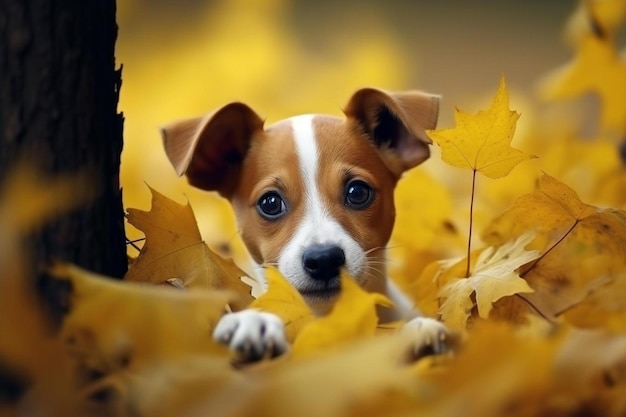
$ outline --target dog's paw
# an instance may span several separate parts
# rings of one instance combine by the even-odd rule
[[[213,332],[213,339],[222,344],[228,345],[231,350],[236,352],[241,360],[245,362],[257,361],[266,358],[273,358],[285,353],[288,349],[283,322],[279,317],[274,314],[250,309],[224,315],[218,323]]]
[[[437,355],[449,352],[456,344],[456,337],[448,330],[444,324],[434,319],[425,317],[418,317],[409,321],[403,326],[402,330],[411,334],[412,342],[412,349],[411,356],[414,361],[425,356],[432,355]]]

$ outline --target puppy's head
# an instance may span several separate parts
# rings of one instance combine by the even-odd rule
[[[241,103],[231,103],[204,117],[176,122],[162,129],[166,153],[179,175],[185,174],[192,185],[207,190],[217,191],[232,202],[243,240],[255,261],[260,264],[275,265],[316,311],[323,312],[339,290],[339,270],[344,267],[368,290],[384,290],[384,250],[392,231],[395,215],[393,191],[397,181],[404,171],[421,163],[429,157],[429,139],[424,130],[436,127],[439,97],[420,92],[388,93],[367,87],[354,93],[344,110],[345,118],[317,115],[296,116],[264,128],[264,122],[250,107]]]

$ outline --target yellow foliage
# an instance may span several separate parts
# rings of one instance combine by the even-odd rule
[[[579,303],[574,305],[569,309],[563,312],[563,316],[566,321],[578,327],[587,328],[604,328],[609,330],[622,332],[626,331],[626,322],[623,320],[626,314],[626,283],[626,272],[619,272],[616,276],[603,280],[597,287],[592,289],[586,297]]]
[[[278,364],[259,373],[264,380],[253,395],[240,400],[242,411],[236,415],[241,417],[248,416],[286,417],[295,415],[304,417],[327,416],[357,416],[396,412],[409,412],[414,407],[421,389],[428,390],[399,360],[407,350],[410,342],[402,333],[398,334],[353,342],[330,350],[319,350],[317,355]],[[396,399],[395,404],[389,404],[390,399]]]
[[[472,330],[474,336],[468,340],[463,349],[449,365],[445,372],[432,374],[429,378],[435,386],[435,394],[424,411],[424,415],[451,416],[459,415],[470,416],[498,416],[512,413],[518,415],[538,415],[525,412],[530,407],[542,407],[535,403],[536,396],[548,391],[551,380],[552,364],[563,337],[544,338],[524,336],[519,338],[508,326],[482,323]],[[472,375],[472,382],[467,381],[467,375]],[[487,392],[484,387],[489,387]]]
[[[545,173],[540,179],[536,191],[519,197],[511,208],[497,217],[485,231],[483,238],[488,244],[499,245],[512,238],[518,237],[530,230],[535,230],[538,235],[528,247],[542,251],[541,257],[522,272],[524,277],[536,292],[526,296],[544,315],[551,317],[578,302],[597,286],[602,284],[607,277],[612,277],[624,271],[626,255],[626,212],[615,209],[603,209],[583,203],[571,188]]]
[[[417,279],[415,279],[411,288],[411,294],[419,310],[427,316],[433,317],[437,317],[441,305],[441,301],[438,296],[442,288],[449,282],[458,277],[463,276],[465,269],[465,264],[462,258],[452,259],[435,261],[427,265]]]
[[[389,256],[393,261],[388,264],[390,275],[399,286],[416,301],[419,297],[420,286],[414,285],[415,280],[420,276],[424,267],[434,261],[451,256],[463,248],[462,235],[453,221],[452,198],[441,182],[437,181],[423,170],[417,169],[410,172],[401,179],[395,191],[395,201],[397,213],[395,225],[389,247]]]
[[[248,276],[230,260],[225,259],[216,254],[202,241],[192,208],[189,204],[183,206],[150,188],[152,195],[152,210],[148,212],[128,208],[128,222],[146,234],[146,242],[137,259],[132,265],[125,277],[126,281],[148,282],[161,285],[172,279],[179,279],[186,288],[227,289],[237,292],[241,297],[241,301],[237,303],[241,308],[251,302],[250,287],[242,282],[241,278]]]
[[[613,138],[621,139],[626,131],[626,111],[623,105],[623,101],[626,94],[626,61],[620,55],[615,45],[615,38],[602,32],[611,29],[617,23],[623,20],[626,8],[622,0],[595,1],[584,2],[590,5],[591,11],[586,11],[585,17],[592,25],[597,24],[601,33],[584,33],[576,43],[576,55],[571,62],[556,70],[545,78],[540,85],[541,94],[545,99],[552,100],[572,98],[590,92],[597,94],[602,102],[602,112],[600,118],[601,127],[603,132]]]
[[[439,296],[445,299],[439,310],[444,321],[450,328],[457,330],[463,330],[475,304],[480,318],[488,318],[493,304],[501,298],[519,293],[528,293],[533,291],[526,281],[520,277],[517,271],[519,267],[537,258],[539,254],[537,250],[529,251],[524,249],[534,238],[534,232],[526,232],[514,241],[506,243],[498,248],[490,247],[480,253],[471,275],[466,278],[455,279],[440,290]],[[475,298],[474,302],[471,296]]]
[[[622,0],[584,0],[579,2],[578,7],[571,16],[566,26],[566,34],[575,42],[579,41],[587,36],[599,36],[614,37],[621,26],[626,15],[626,3]]]
[[[0,185],[0,199],[4,204],[0,205],[0,220],[3,224],[4,235],[12,233],[16,236],[37,229],[51,219],[85,203],[94,197],[95,193],[86,175],[63,176],[52,179],[46,174],[33,169],[34,162],[26,158],[17,163]]]
[[[74,384],[74,379],[70,369],[71,364],[63,349],[51,336],[54,325],[49,309],[41,303],[41,295],[36,293],[36,278],[32,273],[28,258],[23,252],[23,237],[42,226],[46,221],[66,212],[84,200],[85,196],[75,191],[85,184],[83,180],[72,177],[51,179],[22,162],[10,171],[0,186],[0,286],[0,416],[17,416],[22,404],[11,397],[17,393],[28,392],[29,402],[28,411],[34,414],[42,414],[54,410],[60,415],[72,415],[79,412]]]
[[[287,340],[292,342],[303,327],[307,326],[313,318],[313,314],[298,291],[274,268],[266,268],[265,273],[267,280],[268,289],[255,300],[251,304],[249,307],[272,312],[280,317],[285,325],[286,335]]]
[[[118,416],[126,416],[133,415],[159,417],[184,416],[196,416],[199,409],[210,410],[212,415],[233,415],[240,406],[240,401],[243,396],[248,396],[254,385],[246,376],[235,371],[223,357],[200,355],[187,355],[152,362],[133,369],[129,372],[123,372],[108,376],[93,384],[83,391],[84,396],[110,395],[110,400],[106,401],[106,407],[102,405],[94,407],[93,403],[88,404],[102,413],[97,415]]]
[[[318,318],[302,329],[295,341],[293,347],[293,357],[307,356],[360,338],[371,337],[375,336],[378,319],[376,310],[377,306],[391,306],[390,301],[381,294],[365,292],[352,278],[342,271],[341,278],[341,291],[339,296],[328,315]]]
[[[543,151],[542,159],[544,160],[543,169],[568,184],[576,184],[576,192],[582,197],[591,201],[600,206],[617,207],[626,207],[626,193],[622,192],[626,187],[626,171],[620,158],[614,142],[599,137],[593,141],[569,137],[559,139],[555,138],[551,143],[551,146]]]
[[[135,366],[138,362],[193,353],[224,354],[223,348],[213,342],[210,336],[212,329],[224,312],[224,306],[236,296],[232,293],[213,291],[184,291],[162,287],[127,283],[100,276],[70,265],[58,264],[50,272],[70,289],[69,302],[70,307],[69,314],[64,319],[60,337],[62,341],[71,345],[81,360],[92,366],[116,366],[110,359],[126,357]]]
[[[397,246],[425,249],[439,244],[443,234],[447,233],[451,236],[455,236],[456,232],[452,224],[452,203],[450,195],[443,185],[423,170],[416,169],[407,173],[399,182],[395,192],[395,204],[398,212],[392,238],[392,247]]]
[[[451,129],[428,131],[429,136],[442,148],[442,160],[455,167],[471,169],[491,178],[498,178],[508,175],[511,170],[520,163],[534,157],[510,146],[519,114],[509,109],[509,100],[504,77],[502,77],[499,88],[489,108],[485,111],[480,111],[475,115],[470,115],[461,110],[457,109],[455,113],[456,127]]]

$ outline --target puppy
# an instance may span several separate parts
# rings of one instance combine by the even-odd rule
[[[283,120],[264,128],[264,120],[246,104],[234,102],[202,117],[175,122],[161,129],[165,150],[178,175],[185,174],[192,185],[205,190],[216,191],[231,202],[242,238],[254,261],[261,265],[274,265],[299,292],[316,315],[327,313],[340,290],[339,272],[344,267],[364,289],[384,294],[394,302],[394,308],[381,308],[378,313],[381,320],[411,319],[405,326],[415,331],[417,349],[426,348],[435,352],[445,350],[447,333],[445,327],[434,319],[421,317],[401,291],[385,275],[385,249],[393,228],[395,213],[393,193],[397,182],[405,171],[428,159],[430,140],[424,130],[436,127],[439,106],[438,96],[416,91],[391,93],[364,87],[353,94],[344,110],[345,118],[322,115],[300,115]],[[214,338],[237,352],[247,361],[282,354],[288,348],[281,319],[273,314],[253,309],[224,315],[214,330]]]

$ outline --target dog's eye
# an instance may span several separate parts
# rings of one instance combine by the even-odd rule
[[[372,203],[374,195],[374,191],[366,182],[359,180],[353,180],[346,185],[345,194],[345,205],[352,209],[359,210],[365,209]]]
[[[276,220],[286,213],[287,209],[284,201],[280,194],[274,191],[269,191],[261,196],[257,203],[257,210],[260,215],[267,220]]]

